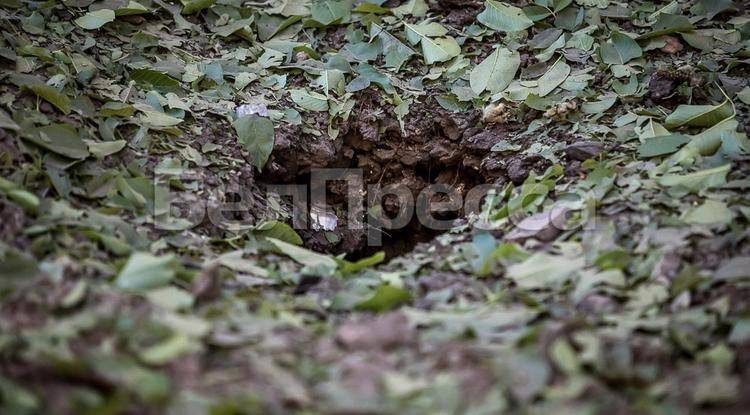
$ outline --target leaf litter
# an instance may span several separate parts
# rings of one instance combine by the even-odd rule
[[[473,413],[745,413],[749,409],[750,351],[748,154],[750,10],[742,1],[615,2],[608,0],[440,0],[104,1],[2,1],[0,107],[0,413]],[[367,244],[368,230],[348,226],[346,191],[335,183],[327,188],[329,207],[312,206],[298,215],[294,201],[267,197],[269,186],[307,184],[315,168],[361,168],[364,183],[399,186],[415,196],[432,184],[449,185],[465,198],[476,185],[495,187],[474,212],[437,212],[453,226],[436,232],[412,219],[404,228],[382,233],[383,247]],[[399,205],[387,197],[378,209],[389,216],[398,213]],[[174,192],[186,196],[182,203],[170,204]],[[216,206],[231,202],[231,212]]]

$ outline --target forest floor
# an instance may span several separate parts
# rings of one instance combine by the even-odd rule
[[[750,411],[750,142],[750,9],[740,0],[613,1],[609,0],[312,0],[182,0],[173,4],[163,0],[0,0],[0,414],[264,414],[745,413]]]

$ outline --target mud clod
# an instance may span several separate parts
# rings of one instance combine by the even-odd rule
[[[571,160],[583,161],[594,158],[600,154],[604,149],[603,144],[595,141],[581,141],[568,145],[565,149],[566,154]]]

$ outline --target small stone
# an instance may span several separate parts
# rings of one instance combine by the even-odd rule
[[[333,213],[322,207],[316,205],[311,207],[310,214],[312,221],[312,228],[315,230],[321,230],[332,231],[336,229],[338,222],[337,216]]]
[[[268,116],[268,109],[264,103],[253,103],[249,104],[245,104],[241,105],[236,108],[236,117],[240,118],[244,116],[255,114],[265,117]]]
[[[551,241],[560,233],[563,223],[560,222],[564,219],[566,210],[553,207],[551,210],[542,212],[531,216],[524,219],[517,224],[514,229],[505,236],[505,240],[519,242],[533,238],[542,241]]]
[[[473,136],[463,139],[463,148],[472,153],[485,153],[491,150],[491,149],[502,137],[492,131],[484,131]]]
[[[594,158],[600,154],[603,150],[603,146],[601,143],[593,141],[581,141],[568,145],[565,150],[566,155],[571,159],[579,161],[583,161]]]
[[[525,163],[523,159],[516,158],[508,162],[506,168],[506,172],[508,177],[514,184],[519,185],[523,183],[528,176],[530,172],[529,166]]]
[[[684,47],[677,37],[670,36],[665,36],[666,45],[661,48],[661,51],[669,54],[673,54],[678,53],[683,50]]]

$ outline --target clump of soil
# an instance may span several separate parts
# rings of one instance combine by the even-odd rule
[[[452,26],[461,27],[474,23],[477,15],[481,12],[484,7],[484,2],[473,0],[438,0],[436,3],[431,5],[431,10],[444,13],[445,15],[445,22]]]
[[[658,68],[652,75],[649,84],[649,96],[656,101],[664,101],[671,97],[677,88],[684,83],[694,86],[700,86],[703,82],[702,76],[692,68],[687,67],[677,69],[667,68]]]

